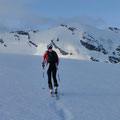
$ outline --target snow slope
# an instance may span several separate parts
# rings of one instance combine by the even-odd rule
[[[60,100],[56,101],[55,98],[50,97],[48,92],[47,83],[47,76],[45,76],[44,82],[42,77],[43,71],[41,65],[41,56],[21,55],[0,54],[0,120],[119,120],[120,118],[120,75],[119,77],[120,70],[120,66],[116,64],[97,63],[88,61],[84,61],[68,59],[60,59],[59,73],[61,81],[59,82],[59,86]],[[43,86],[46,89],[42,89]],[[60,94],[64,94],[64,96]]]
[[[46,46],[50,43],[54,44],[53,45],[55,50],[56,50],[60,57],[65,58],[79,59],[86,60],[101,62],[114,63],[120,63],[120,29],[116,28],[109,27],[108,29],[103,29],[103,30],[92,27],[87,25],[77,24],[73,24],[69,25],[61,24],[60,26],[44,31],[27,30],[19,31],[14,31],[9,33],[3,34],[0,35],[0,53],[10,53],[36,55],[43,55],[46,49]]]

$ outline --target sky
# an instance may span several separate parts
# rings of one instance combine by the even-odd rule
[[[120,0],[0,0],[0,33],[9,31],[13,30],[28,29],[37,29],[41,30],[46,29],[57,26],[64,23],[65,24],[73,23],[86,24],[99,28],[105,28],[110,26],[112,27],[116,27],[120,28],[120,15],[119,13],[120,9],[119,4],[120,6]]]

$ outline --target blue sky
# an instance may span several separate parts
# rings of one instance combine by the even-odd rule
[[[120,3],[119,0],[118,1],[116,0],[37,0],[37,1],[33,3],[28,5],[29,8],[35,13],[39,14],[43,16],[45,15],[51,17],[60,17],[64,16],[66,17],[86,15],[86,16],[90,15],[88,16],[95,16],[97,17],[102,16],[100,17],[104,16],[104,17],[110,13],[108,12],[113,12],[110,14],[113,14],[117,12],[118,12]]]
[[[112,26],[120,28],[120,17],[119,13],[120,9],[120,0],[0,0],[0,17],[2,18],[0,21],[0,31],[5,31],[15,29],[29,29],[27,28],[39,29],[57,26],[58,25],[62,23],[69,23],[76,22],[84,24],[87,24],[95,27],[102,28],[110,26]]]

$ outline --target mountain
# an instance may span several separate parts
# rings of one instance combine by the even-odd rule
[[[116,63],[120,63],[120,29],[114,27],[110,27],[106,29],[101,30],[87,25],[75,24],[68,25],[62,24],[61,25],[55,28],[44,31],[32,30],[17,31],[13,31],[9,33],[3,34],[0,35],[0,52],[3,53],[10,53],[23,54],[38,55],[42,55],[45,53],[47,44],[52,43],[54,47],[55,51],[56,50],[60,57],[76,59],[89,60],[99,62]]]
[[[41,66],[42,56],[24,55],[0,54],[0,120],[119,120],[120,116],[120,69],[119,65],[113,64],[99,63],[88,61],[77,60],[71,59],[64,59],[60,58],[59,71],[60,78],[58,92],[59,90],[60,99],[56,102],[55,98],[50,96],[47,83],[47,74],[45,70],[44,72],[45,77],[43,80],[43,70]],[[45,89],[41,89],[44,85]],[[57,78],[58,80],[58,73]]]

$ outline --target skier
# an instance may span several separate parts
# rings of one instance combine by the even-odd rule
[[[51,43],[48,45],[47,44],[47,49],[48,49],[45,53],[43,57],[42,66],[44,70],[45,64],[47,61],[47,70],[48,80],[48,84],[49,90],[51,95],[53,95],[53,84],[52,86],[51,75],[52,75],[54,83],[54,87],[55,91],[54,93],[57,94],[57,90],[58,84],[56,77],[57,67],[59,63],[59,59],[57,54],[53,49],[52,51],[52,47],[53,47]]]

